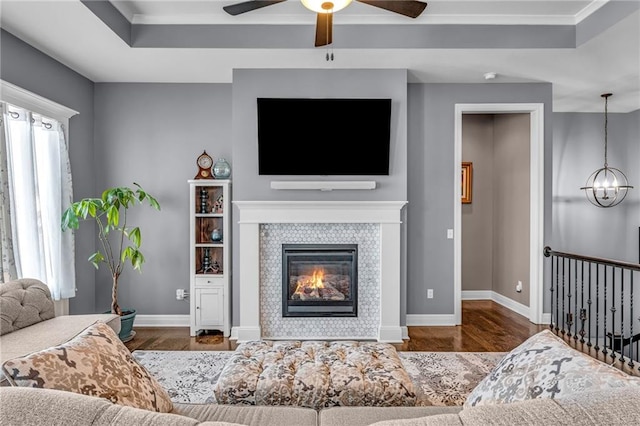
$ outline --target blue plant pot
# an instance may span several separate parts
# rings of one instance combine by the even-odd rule
[[[120,341],[125,342],[130,341],[135,335],[135,331],[133,331],[133,326],[136,314],[137,313],[135,309],[123,309],[123,312],[128,312],[127,314],[120,317],[121,321],[121,329],[119,335]]]
[[[133,330],[133,326],[135,318],[137,311],[134,309],[126,308],[122,308],[122,312],[127,314],[120,316],[121,325],[121,329],[118,335],[122,342],[127,342],[131,340],[137,334]],[[109,310],[103,313],[111,313],[111,311]]]

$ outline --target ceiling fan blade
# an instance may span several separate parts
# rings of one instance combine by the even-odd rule
[[[408,17],[415,18],[419,16],[423,12],[428,3],[414,0],[356,0],[356,1],[380,8],[403,15]]]
[[[250,1],[247,1],[226,6],[223,7],[223,10],[229,14],[234,16],[251,11],[264,7],[268,6],[282,2],[287,0],[254,0]]]
[[[328,45],[332,43],[332,21],[333,13],[317,13],[316,31],[315,46],[318,47]]]

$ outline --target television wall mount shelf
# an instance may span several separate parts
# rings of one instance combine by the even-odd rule
[[[271,189],[280,190],[318,190],[322,191],[345,190],[371,190],[376,189],[376,181],[271,181]]]

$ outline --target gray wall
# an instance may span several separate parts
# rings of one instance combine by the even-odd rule
[[[633,262],[640,263],[640,156],[640,109],[625,115],[627,133],[623,136],[627,149],[627,167],[624,171],[634,188],[625,201],[627,210],[627,246],[625,260]]]
[[[529,236],[530,216],[530,194],[529,189],[530,180],[530,114],[499,114],[494,116],[494,163],[493,186],[494,203],[493,228],[493,287],[494,291],[526,306],[529,306],[530,240]],[[518,280],[523,282],[522,292],[517,293],[515,287]]]
[[[235,159],[233,177],[233,200],[407,200],[407,73],[404,69],[376,70],[341,69],[321,70],[297,69],[240,69],[233,72],[233,155]],[[390,160],[390,176],[353,177],[335,176],[259,176],[257,172],[257,112],[256,101],[257,97],[347,97],[392,98],[392,108]],[[270,181],[275,180],[297,180],[376,180],[379,189],[371,191],[342,190],[329,192],[313,191],[270,190]],[[233,244],[233,294],[237,295],[239,286],[238,253],[239,245]],[[233,296],[233,324],[239,324],[239,298]],[[331,161],[331,153],[323,153],[319,161]],[[237,236],[237,222],[233,233]],[[310,150],[310,156],[318,154]],[[300,141],[304,144],[304,134]],[[236,207],[233,215],[237,215]]]
[[[175,288],[188,286],[188,225],[187,180],[195,176],[195,158],[204,148],[215,157],[224,156],[231,161],[234,199],[270,199],[289,197],[296,199],[407,199],[407,314],[448,314],[453,312],[453,243],[446,239],[446,228],[453,228],[453,136],[455,103],[487,103],[494,102],[543,103],[545,107],[545,242],[556,249],[637,262],[640,219],[640,110],[627,114],[610,114],[610,164],[621,168],[636,187],[621,206],[600,210],[590,205],[578,189],[593,170],[602,165],[602,114],[551,113],[551,84],[406,84],[406,70],[261,70],[257,82],[251,81],[259,70],[236,70],[233,86],[208,84],[96,84],[94,120],[94,83],[2,30],[0,78],[81,112],[70,120],[70,149],[75,199],[92,196],[107,186],[138,181],[161,201],[162,212],[142,209],[132,219],[143,218],[143,251],[148,258],[142,275],[129,271],[123,276],[122,303],[135,305],[142,314],[187,314],[187,303],[175,301]],[[313,192],[277,192],[267,190],[269,177],[257,177],[255,158],[255,123],[255,106],[247,105],[258,91],[261,96],[380,96],[391,93],[397,110],[394,138],[400,142],[392,154],[392,173],[377,191],[334,192],[327,195]],[[95,246],[93,229],[79,229],[76,240],[77,297],[71,300],[71,313],[96,312],[108,305],[108,278],[103,270],[95,272],[85,259]],[[147,160],[137,164],[120,154],[125,147],[129,153],[144,155]],[[435,299],[426,300],[426,287],[435,289]],[[95,279],[101,284],[95,295]],[[234,312],[240,302],[234,298]]]
[[[234,166],[234,200],[406,200],[406,115],[407,79],[406,70],[356,70],[240,69],[233,72],[233,152],[236,159]],[[345,97],[392,98],[390,176],[350,177],[334,176],[258,176],[256,97]],[[274,180],[376,180],[380,187],[373,191],[335,191],[331,192],[309,191],[279,191],[270,189],[270,182]],[[331,156],[337,153],[319,153],[310,149],[309,155],[317,157],[319,161],[331,161]],[[319,117],[318,124],[332,125],[330,120]],[[300,143],[305,143],[303,134]]]
[[[69,143],[71,167],[73,178],[74,200],[94,195],[95,184],[93,135],[94,119],[93,93],[94,85],[91,81],[20,40],[4,30],[0,32],[0,78],[6,81],[77,111],[80,113],[69,120]],[[75,314],[84,313],[91,313],[95,311],[94,301],[95,281],[94,269],[87,261],[88,254],[94,251],[93,229],[85,228],[76,231],[76,276],[77,290],[76,297],[70,300],[70,312]]]
[[[231,84],[132,84],[101,83],[95,85],[95,150],[98,161],[94,172],[97,177],[96,187],[99,192],[111,186],[130,185],[136,181],[159,200],[161,207],[160,213],[146,206],[130,209],[129,224],[141,226],[143,240],[141,249],[146,259],[141,274],[128,267],[120,278],[120,304],[124,307],[135,307],[139,314],[189,314],[188,301],[177,301],[174,294],[177,288],[189,289],[189,191],[187,180],[193,179],[197,171],[196,158],[205,150],[216,159],[225,156],[233,167],[231,143]],[[96,309],[107,309],[110,301],[110,278],[107,268],[101,268],[96,274]]]
[[[638,262],[638,228],[640,224],[640,155],[638,146],[640,138],[640,110],[628,114],[609,113],[608,134],[608,165],[622,170],[635,187],[621,204],[611,208],[598,208],[589,203],[581,190],[590,174],[604,165],[604,113],[554,113],[553,214],[553,237],[551,247],[556,250],[634,262]],[[609,99],[610,106],[615,100],[615,96]]]
[[[454,109],[456,103],[544,103],[545,141],[545,241],[549,241],[551,232],[552,128],[548,123],[552,123],[552,85],[545,83],[523,84],[409,84],[408,129],[408,237],[407,260],[408,264],[407,293],[407,314],[452,314],[454,309],[453,272],[453,240],[446,239],[446,229],[453,228],[454,142]],[[434,288],[434,299],[426,299],[426,288]]]
[[[479,114],[464,114],[462,124],[462,161],[469,161],[473,163],[472,200],[471,204],[462,204],[461,214],[462,226],[461,242],[462,246],[462,291],[481,290],[491,291],[493,284],[493,204],[494,130],[493,115]]]

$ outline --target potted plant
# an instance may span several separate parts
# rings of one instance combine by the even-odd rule
[[[135,205],[147,203],[156,210],[160,210],[160,206],[157,200],[136,183],[135,188],[125,187],[115,187],[105,190],[100,198],[86,198],[72,203],[64,212],[62,218],[62,230],[78,229],[80,220],[94,219],[96,223],[100,248],[87,258],[98,270],[100,263],[105,263],[110,271],[112,279],[112,294],[111,313],[121,315],[121,324],[120,339],[124,341],[130,340],[133,336],[132,329],[136,313],[136,309],[128,309],[123,311],[118,302],[118,291],[119,279],[126,264],[130,262],[133,269],[141,272],[141,267],[145,259],[140,249],[141,241],[141,232],[139,227],[132,227],[127,224],[127,210]]]

